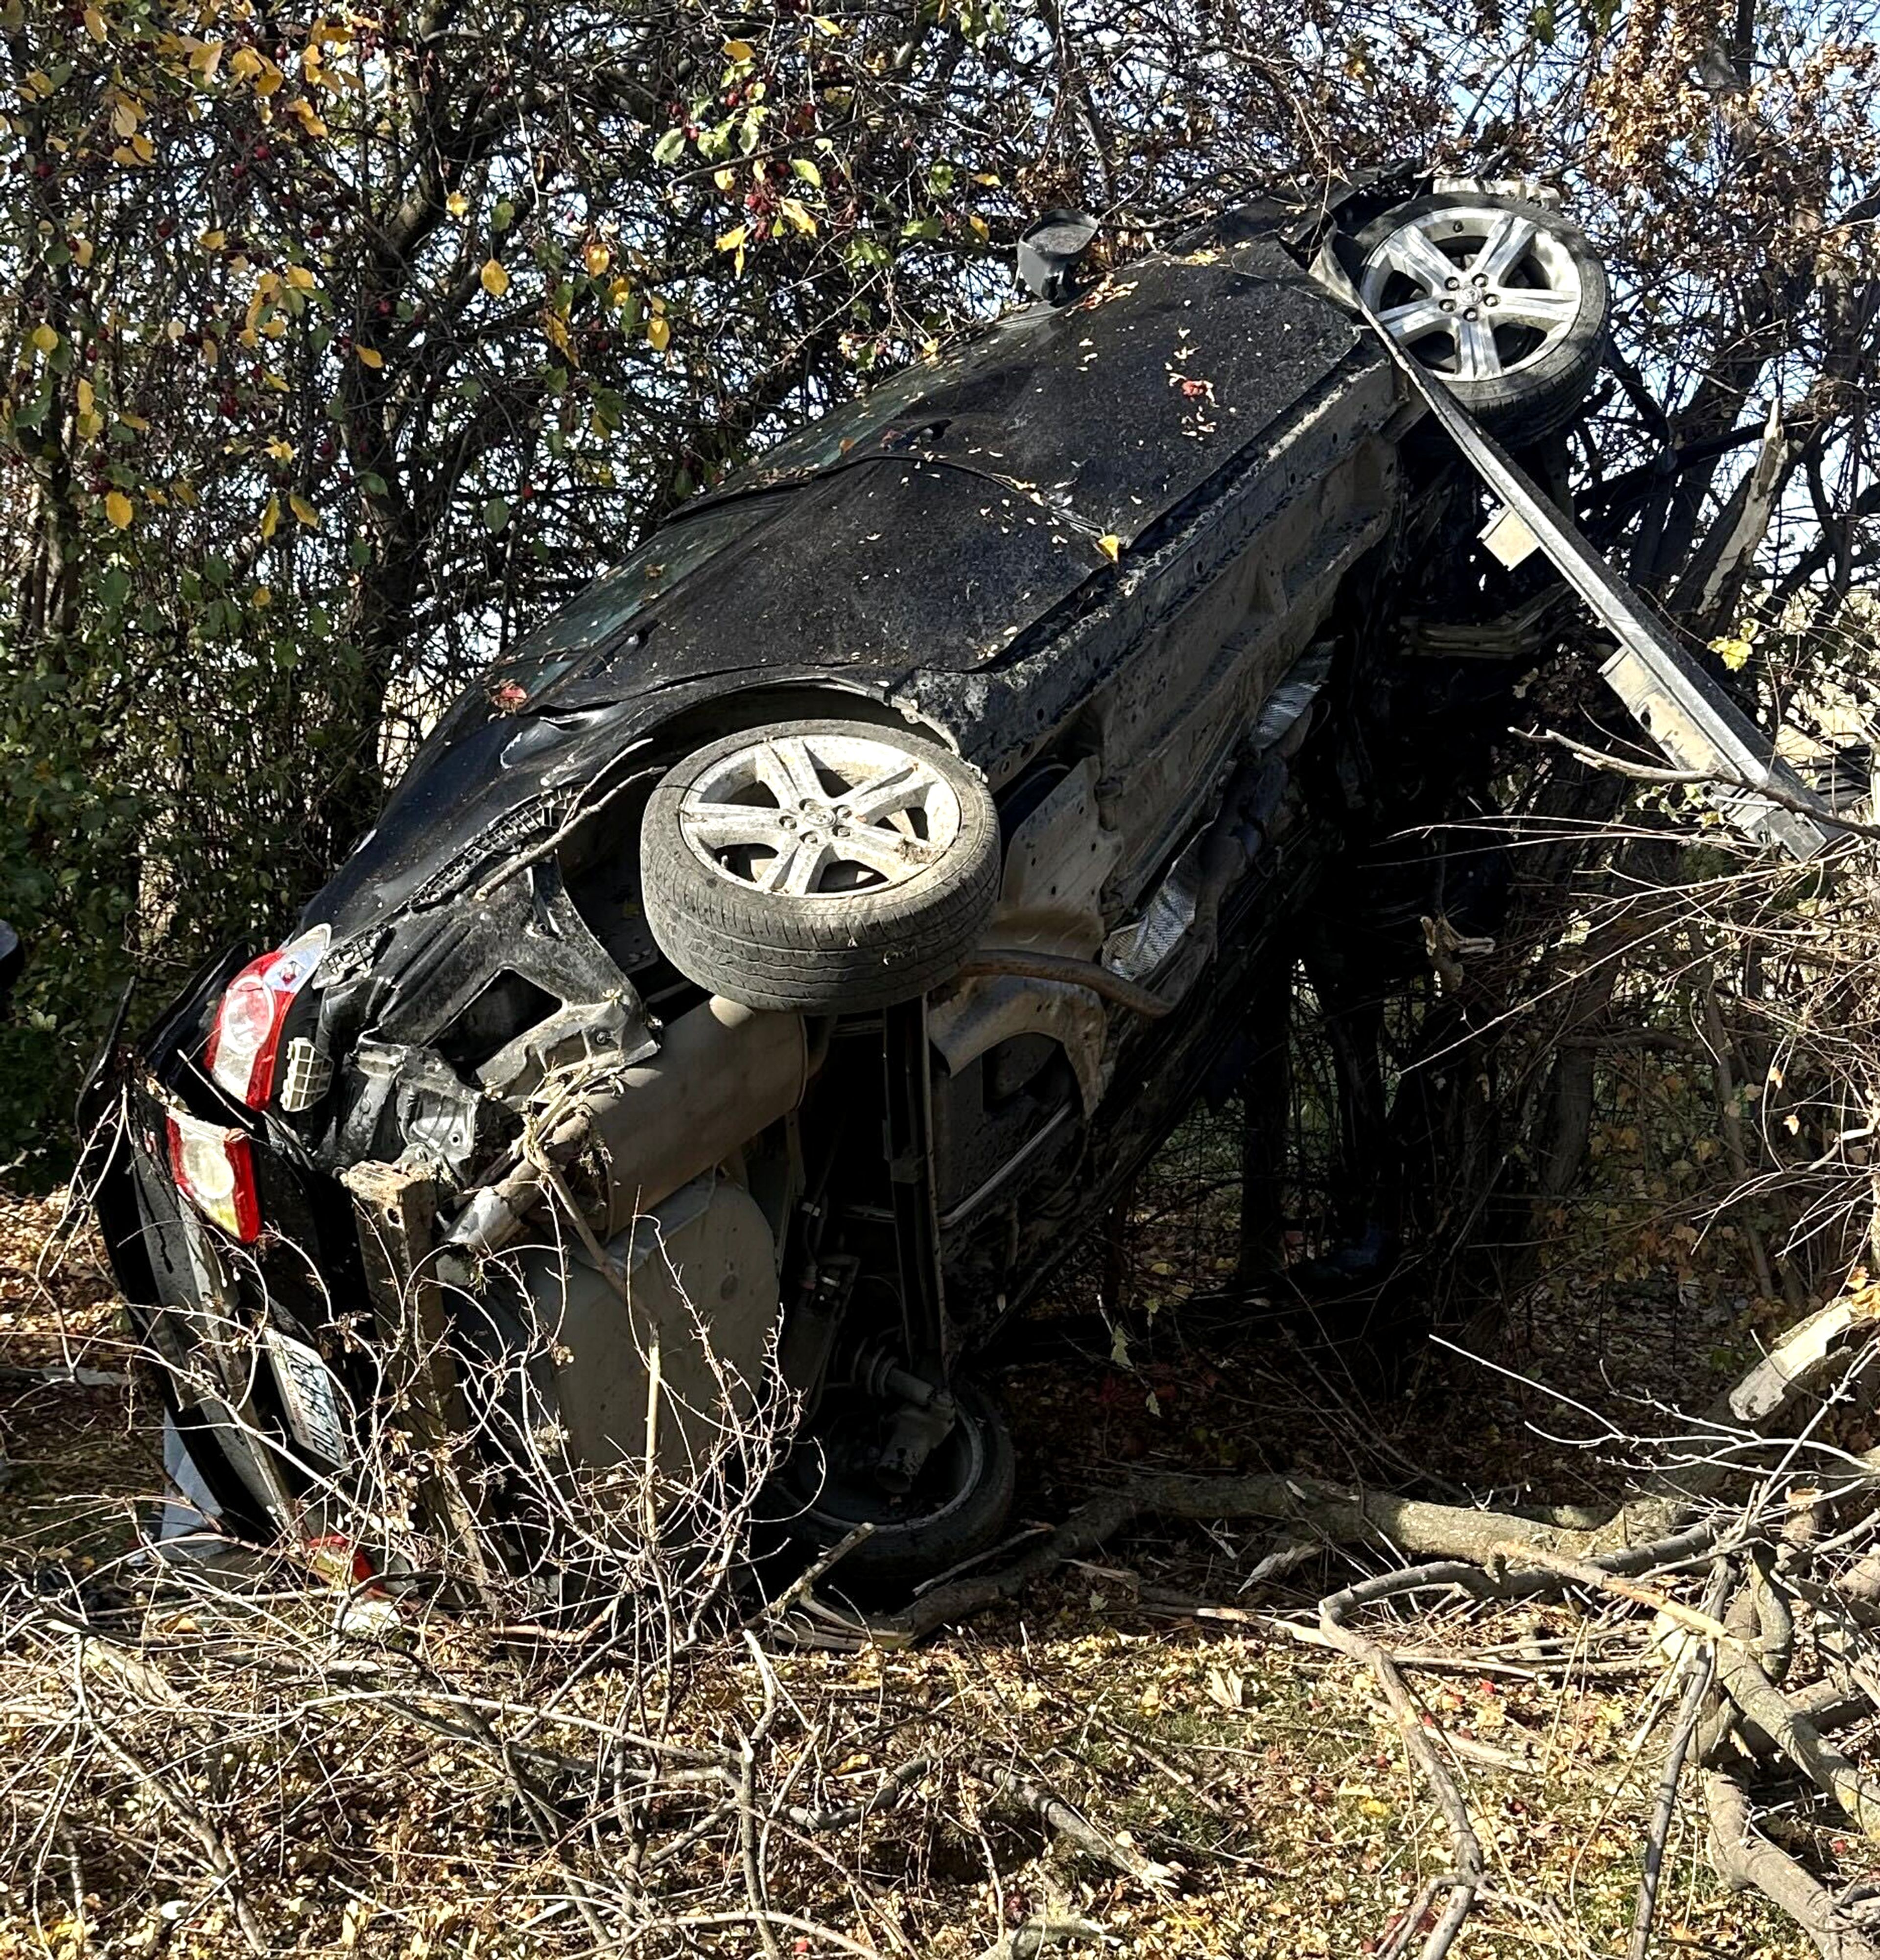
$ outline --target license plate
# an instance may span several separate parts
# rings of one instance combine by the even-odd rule
[[[319,1456],[336,1466],[345,1464],[350,1456],[346,1429],[331,1375],[320,1355],[309,1344],[269,1328],[265,1335],[276,1379],[289,1423],[298,1439]]]

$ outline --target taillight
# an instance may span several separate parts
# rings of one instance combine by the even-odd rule
[[[330,928],[323,924],[251,963],[235,976],[221,998],[206,1048],[204,1059],[211,1076],[230,1094],[253,1109],[265,1108],[272,1093],[282,1032],[296,996],[317,969],[330,941]]]
[[[259,1236],[261,1220],[253,1156],[249,1138],[241,1131],[212,1124],[173,1108],[167,1113],[167,1139],[170,1169],[177,1188],[209,1219],[241,1242],[251,1242]]]

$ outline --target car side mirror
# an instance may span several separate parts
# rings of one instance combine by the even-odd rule
[[[1021,235],[1017,248],[1016,269],[1021,283],[1036,297],[1054,305],[1063,304],[1071,297],[1075,268],[1088,251],[1100,228],[1098,221],[1087,214],[1056,208],[1041,215]]]

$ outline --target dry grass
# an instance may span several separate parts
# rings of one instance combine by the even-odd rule
[[[120,1565],[132,1497],[158,1484],[146,1409],[122,1387],[77,1388],[13,1376],[0,1432],[10,1465],[0,1559],[52,1617],[14,1622],[0,1670],[8,1831],[0,1953],[245,1952],[234,1896],[268,1949],[408,1955],[765,1951],[751,1923],[678,1924],[740,1909],[744,1896],[722,1831],[683,1845],[682,1794],[649,1816],[583,1780],[599,1736],[650,1726],[672,1747],[718,1752],[770,1720],[752,1776],[770,1898],[781,1952],[836,1952],[821,1928],[881,1954],[976,1955],[1040,1920],[1085,1927],[1056,1951],[1311,1956],[1372,1951],[1448,1847],[1369,1674],[1260,1626],[1199,1621],[1156,1602],[1178,1595],[1280,1614],[1349,1574],[1346,1557],[1313,1555],[1274,1588],[1238,1589],[1272,1538],[1244,1525],[1138,1535],[981,1620],[911,1652],[753,1653],[729,1637],[694,1655],[645,1706],[645,1677],[432,1616],[374,1613],[345,1624],[331,1581],[284,1568],[260,1596],[224,1600],[129,1581]],[[1021,1516],[1049,1520],[1122,1463],[1279,1467],[1400,1484],[1410,1459],[1506,1491],[1531,1392],[1478,1373],[1464,1398],[1453,1372],[1394,1402],[1270,1316],[1176,1311],[1173,1296],[1209,1282],[1229,1220],[1177,1189],[1207,1144],[1187,1137],[1136,1227],[1130,1249],[1155,1312],[1122,1367],[1073,1310],[1005,1378],[1027,1460]],[[1490,1853],[1492,1892],[1464,1935],[1467,1954],[1621,1951],[1663,1736],[1665,1669],[1630,1609],[1566,1605],[1456,1614],[1394,1635],[1458,1656],[1415,1680],[1450,1737]],[[3,1320],[11,1367],[117,1367],[110,1294],[82,1241],[48,1272],[49,1209],[21,1203],[6,1212]],[[1673,1830],[1659,1949],[1735,1956],[1801,1955],[1807,1943],[1762,1904],[1723,1892],[1710,1873],[1694,1810]],[[1172,1876],[1152,1889],[1081,1849],[989,1772],[1009,1764]],[[160,1782],[213,1820],[239,1880],[224,1882],[158,1786],[84,1743],[88,1722],[132,1739]],[[896,1780],[900,1798],[859,1822],[811,1829],[801,1814],[865,1801]],[[550,1812],[546,1831],[518,1795],[516,1761]],[[1560,1474],[1584,1486],[1605,1474],[1570,1452]]]

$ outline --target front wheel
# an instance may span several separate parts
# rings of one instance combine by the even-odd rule
[[[684,976],[727,998],[758,1010],[824,1013],[875,1010],[913,999],[951,975],[975,947],[995,899],[1000,865],[999,815],[978,772],[937,743],[873,724],[806,720],[735,734],[699,749],[668,772],[652,794],[642,825],[641,877],[646,923],[661,950]]]
[[[1605,269],[1581,231],[1557,212],[1519,199],[1485,192],[1440,194],[1413,199],[1380,215],[1356,234],[1361,297],[1386,329],[1424,365],[1440,375],[1458,402],[1499,438],[1518,446],[1534,441],[1563,426],[1579,408],[1604,358],[1611,303]]]

